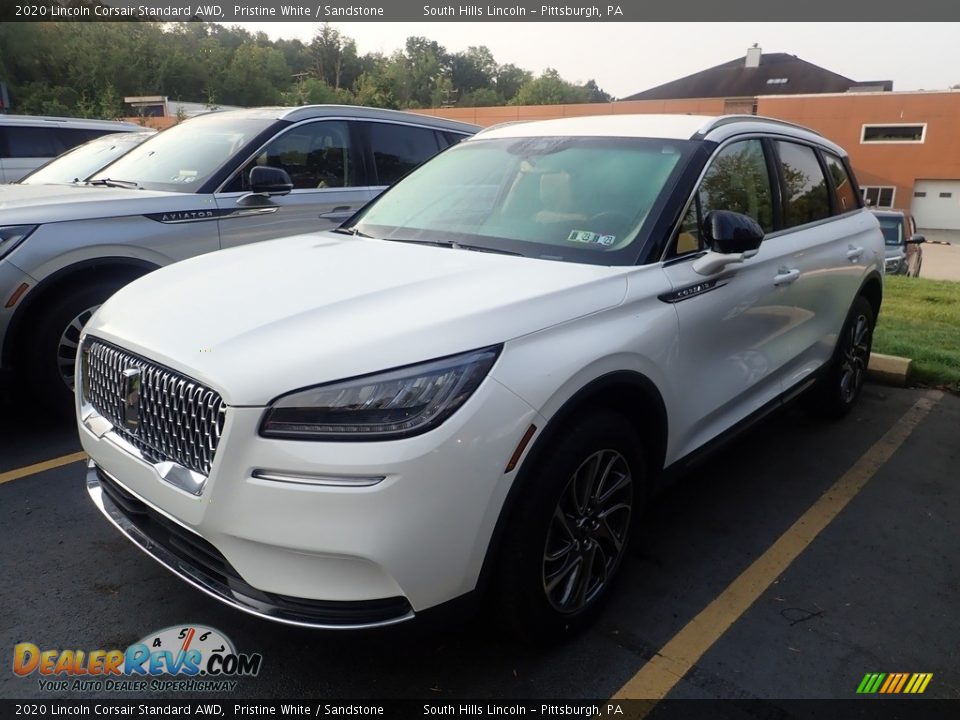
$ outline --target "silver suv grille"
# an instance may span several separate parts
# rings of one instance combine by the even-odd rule
[[[137,448],[146,459],[152,463],[171,461],[204,475],[209,474],[224,424],[224,404],[219,394],[197,382],[155,363],[97,340],[89,339],[85,345],[83,355],[83,395],[96,411],[114,425],[114,431]],[[124,424],[123,372],[132,369],[140,370],[139,421],[134,429]]]

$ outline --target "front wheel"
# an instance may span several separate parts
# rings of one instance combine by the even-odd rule
[[[824,375],[813,389],[811,396],[811,408],[822,416],[838,418],[848,414],[858,399],[865,381],[871,352],[875,318],[872,305],[862,296],[858,296],[852,305],[840,334],[831,362]]]
[[[560,431],[532,468],[518,480],[526,484],[501,549],[502,561],[496,590],[500,607],[508,622],[517,629],[543,639],[556,638],[587,623],[599,607],[618,575],[630,538],[632,525],[644,499],[645,475],[640,437],[628,421],[618,413],[599,409],[582,416]]]
[[[112,281],[105,281],[65,293],[44,309],[42,315],[27,338],[27,351],[24,368],[31,395],[59,415],[67,415],[72,412],[75,383],[75,361],[83,328],[96,311],[123,283]]]

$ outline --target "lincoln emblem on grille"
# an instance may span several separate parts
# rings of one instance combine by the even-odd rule
[[[122,379],[123,414],[122,419],[125,427],[131,430],[136,430],[139,424],[140,416],[140,405],[141,371],[137,368],[130,368],[123,370]]]

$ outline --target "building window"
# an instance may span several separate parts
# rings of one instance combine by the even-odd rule
[[[922,124],[898,124],[876,125],[863,124],[862,129],[861,143],[924,143],[927,124]]]
[[[939,195],[940,198],[951,198],[952,196],[952,192],[940,192]]]
[[[924,191],[918,191],[914,192],[914,197],[918,198],[922,198],[926,197],[927,193]]]
[[[869,207],[878,208],[893,208],[895,193],[895,187],[891,186],[862,186],[861,191],[863,195],[864,201]]]
[[[782,85],[788,83],[789,79],[787,78],[769,78],[766,82],[767,85]]]

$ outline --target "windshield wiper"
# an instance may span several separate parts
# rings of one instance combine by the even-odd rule
[[[428,245],[445,248],[461,250],[465,250],[524,257],[523,253],[495,248],[461,243],[454,241],[439,241],[392,238],[384,238],[384,240]]]
[[[373,236],[367,234],[360,231],[355,227],[347,228],[339,227],[331,230],[331,232],[365,238],[374,239]]]
[[[88,185],[114,187],[135,189],[140,187],[139,184],[133,181],[121,180],[116,180],[108,178],[99,178],[101,179],[88,180],[84,183]]]

